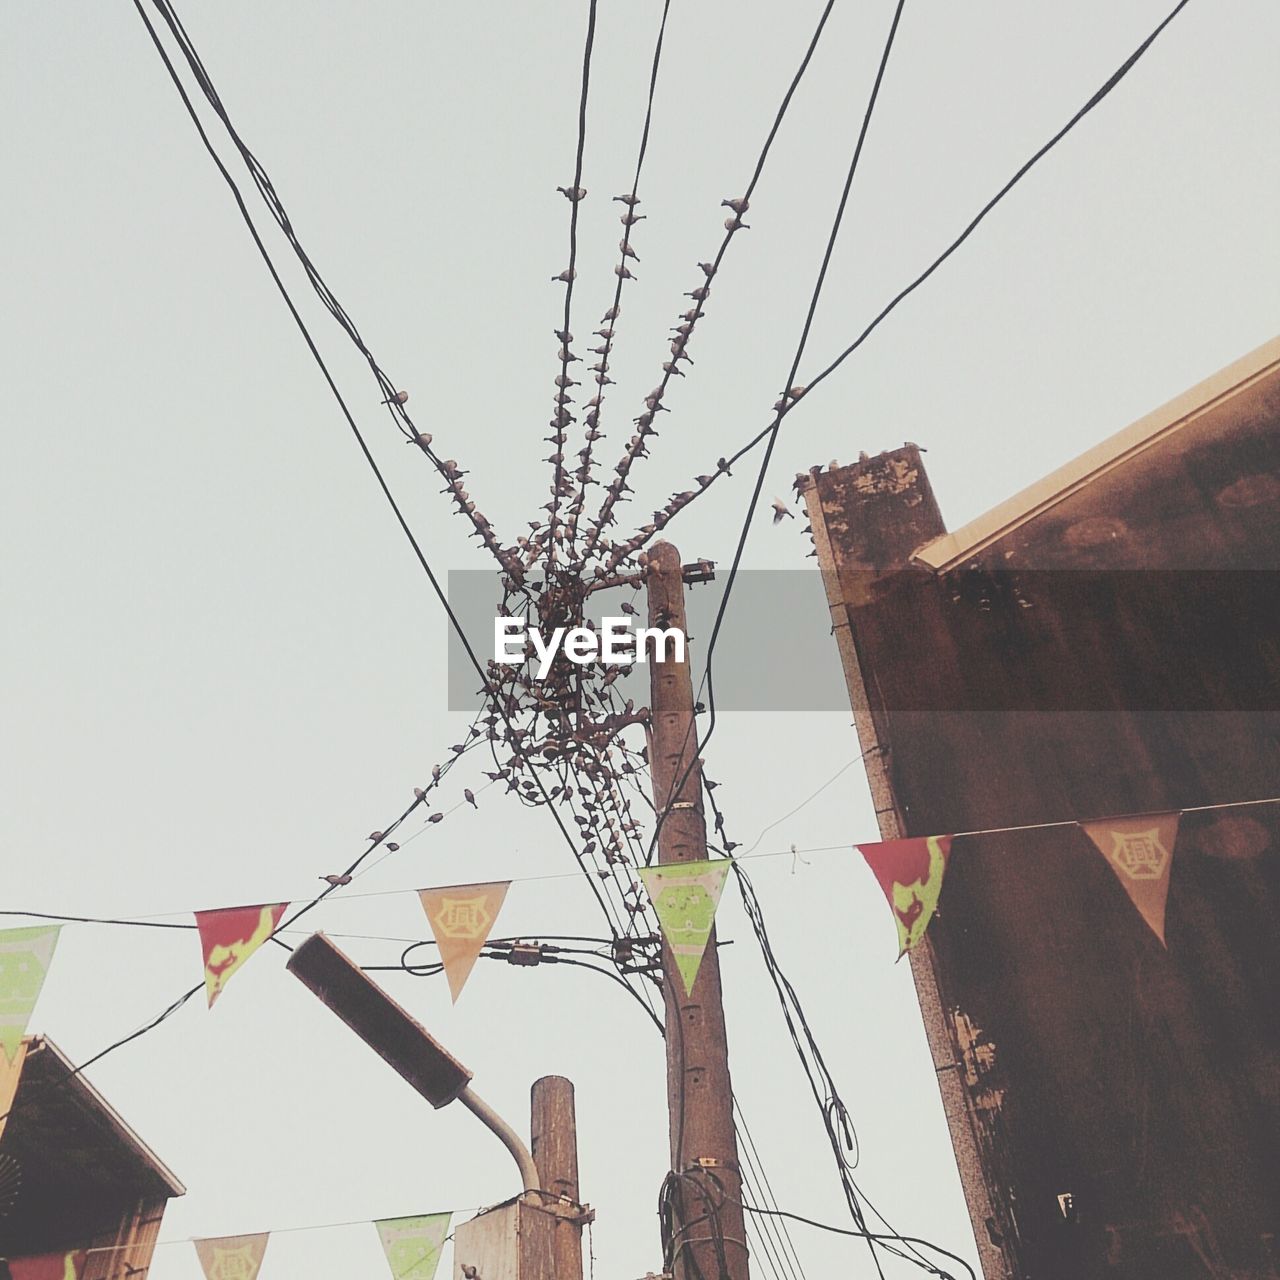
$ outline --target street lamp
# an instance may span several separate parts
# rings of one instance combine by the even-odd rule
[[[316,933],[296,949],[285,966],[437,1110],[457,1100],[471,1111],[497,1136],[517,1162],[525,1192],[536,1192],[541,1184],[533,1157],[515,1130],[470,1088],[472,1073],[438,1043],[431,1034],[345,955],[322,933]]]

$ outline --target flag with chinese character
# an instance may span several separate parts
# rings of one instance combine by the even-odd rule
[[[1165,916],[1173,853],[1180,813],[1168,813],[1079,823],[1082,829],[1106,860],[1147,925],[1165,946]]]
[[[638,869],[682,980],[687,996],[691,994],[714,924],[715,916],[731,862],[728,858],[666,864]]]
[[[11,1280],[79,1280],[83,1273],[87,1256],[84,1250],[63,1253],[53,1253],[8,1259],[7,1264]]]
[[[60,925],[18,928],[0,931],[0,1048],[9,1064],[13,1063],[45,979],[60,932]]]
[[[894,840],[857,846],[874,874],[890,906],[898,931],[899,959],[921,941],[936,910],[951,848],[952,836],[940,835]]]
[[[419,890],[419,896],[438,946],[452,998],[456,1002],[490,933],[511,882],[505,881]]]
[[[196,912],[195,917],[203,951],[208,1007],[212,1006],[225,987],[230,977],[274,932],[289,903],[279,903]]]
[[[394,1280],[434,1280],[451,1220],[451,1214],[446,1212],[427,1215],[380,1220],[374,1222]]]
[[[199,1239],[193,1242],[207,1280],[255,1280],[259,1272],[269,1237],[269,1233]]]

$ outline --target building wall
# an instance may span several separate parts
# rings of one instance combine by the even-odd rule
[[[914,970],[986,1274],[1041,1280],[1247,1278],[1279,1276],[1280,1168],[1280,805],[1242,805],[1280,795],[1276,573],[1267,569],[1161,566],[1158,531],[1172,500],[1184,536],[1198,501],[1220,530],[1216,493],[1272,465],[1253,434],[1230,458],[1231,438],[1215,445],[1222,485],[1199,498],[1119,474],[1109,484],[1135,489],[1128,511],[1151,539],[1102,558],[1084,548],[1037,570],[1034,530],[943,575],[911,565],[912,554],[943,528],[915,448],[815,476],[806,496],[858,725],[885,836],[951,833],[1209,805],[1239,806],[1185,817],[1173,859],[1166,950],[1145,925],[1088,839],[1075,826],[956,840],[938,913]],[[1279,546],[1256,543],[1277,521],[1250,513],[1260,564],[1280,563]]]

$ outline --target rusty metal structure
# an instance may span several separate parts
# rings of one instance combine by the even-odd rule
[[[145,1275],[149,1268],[167,1201],[186,1192],[181,1183],[49,1039],[33,1036],[23,1042],[21,1070],[0,1145],[0,1164],[12,1180],[13,1193],[0,1220],[0,1259],[87,1250],[83,1280]]]
[[[1050,1280],[1260,1280],[1280,1272],[1280,801],[1280,339],[1259,349],[964,528],[946,531],[916,445],[800,478],[883,838],[971,832],[955,843],[937,915],[911,963],[985,1276]],[[1104,816],[1182,811],[1170,878],[1166,948],[1145,924],[1076,822]]]

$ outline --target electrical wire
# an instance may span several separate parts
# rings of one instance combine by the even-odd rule
[[[706,687],[709,721],[706,735],[697,735],[696,719],[691,719],[681,750],[682,758],[690,736],[695,738],[695,747],[679,781],[673,789],[657,819],[650,847],[650,859],[675,797],[683,793],[684,786],[714,733],[716,726],[716,709],[712,676],[714,654],[731,593],[739,571],[747,540],[787,406],[792,400],[795,378],[807,344],[845,213],[906,0],[897,0],[889,30],[881,54],[857,135],[852,154],[796,349],[773,422],[767,432],[768,440],[738,538],[731,566],[715,617],[699,691]]]
[[[897,1242],[910,1244],[931,1250],[955,1262],[964,1268],[970,1280],[979,1280],[974,1269],[965,1259],[926,1239],[873,1233],[834,1226],[794,1213],[777,1209],[765,1209],[743,1204],[744,1210],[750,1214],[783,1218],[836,1234],[863,1239],[873,1243]],[[956,1280],[950,1273],[939,1269],[931,1264],[925,1263],[926,1269],[941,1280]]]
[[[563,333],[568,334],[571,329],[572,305],[577,257],[577,233],[582,175],[585,149],[588,101],[592,56],[594,45],[598,0],[589,0],[587,28],[583,53],[574,177],[570,202],[569,255],[563,313]],[[549,522],[548,555],[554,555],[555,536],[559,523],[559,508],[564,478],[562,451],[557,448],[553,489],[553,503]],[[567,383],[569,358],[567,338],[562,344],[561,375]],[[552,567],[549,558],[548,571]]]
[[[918,276],[892,299],[849,346],[806,385],[805,396],[859,348],[896,307],[929,279],[934,273],[972,234],[993,209],[1009,194],[1034,166],[1069,134],[1071,130],[1110,94],[1190,1],[1180,0],[1166,16],[1073,116],[1014,173],[958,235]],[[715,730],[716,712],[711,674],[712,650],[740,565],[740,555],[762,488],[780,422],[800,402],[797,397],[788,401],[785,390],[783,406],[772,422],[727,459],[712,476],[713,480],[764,441],[769,441],[748,508],[734,561],[721,596],[712,643],[709,647],[704,674],[699,686],[699,698],[705,685],[708,692],[709,725],[707,733],[700,738],[694,758],[700,756]],[[658,829],[665,819],[665,813],[660,813],[657,822]],[[656,832],[651,848],[656,846]]]
[[[1051,151],[1091,112],[1113,91],[1156,40],[1191,0],[1180,1],[1072,117],[1025,162],[982,207],[957,236],[907,285],[886,304],[846,348],[807,382],[806,395],[836,371],[872,334],[895,309],[920,287],[966,242],[988,216],[1023,179],[1037,163]],[[774,430],[771,423],[726,460],[731,465],[756,448]],[[796,408],[794,401],[786,412]]]
[[[417,540],[409,526],[297,308],[284,285],[255,226],[237,184],[215,150],[172,63],[140,0],[133,2],[203,144],[232,193],[242,217],[269,272],[305,340],[415,554],[471,664],[481,679],[483,691],[511,732],[511,717],[501,699],[497,697],[485,670]],[[153,0],[181,47],[206,96],[222,120],[281,227],[285,231],[314,285],[318,277],[292,233],[291,225],[279,202],[268,197],[269,180],[259,181],[264,172],[236,132],[190,40],[168,0]],[[577,859],[603,911],[609,915],[604,897],[582,862],[582,855],[556,809],[547,801],[547,806],[562,836]],[[546,790],[539,773],[533,771],[534,780],[546,800]],[[592,38],[596,0],[592,0]],[[347,331],[358,341],[352,325]],[[333,315],[340,312],[334,299]],[[523,749],[515,745],[518,754],[524,755]]]
[[[826,1],[798,68],[789,83],[758,156],[750,179],[741,198],[744,207],[748,204],[762,175],[771,150],[795,94],[808,69],[823,34],[834,5],[834,0]],[[589,542],[593,548],[611,516],[613,506],[622,494],[627,472],[635,456],[635,452],[626,452],[619,462],[617,488],[609,491],[594,520]],[[711,264],[712,270],[709,280],[719,271],[732,239],[739,227],[740,219],[734,217],[726,226],[726,233]],[[702,316],[706,290],[704,285],[698,290],[703,296],[695,298],[688,323],[693,327]],[[672,375],[666,372],[657,389],[659,401],[664,393]],[[620,559],[615,552],[609,564],[617,564]],[[647,428],[641,420],[642,433]]]
[[[671,0],[664,0],[651,63],[647,101],[634,173],[624,216],[624,232],[620,248],[620,267],[625,267],[630,247],[635,205],[638,201],[638,192],[650,135],[654,102]],[[594,440],[603,408],[603,381],[597,380],[601,393],[601,402],[587,437],[581,470],[584,477],[589,477],[592,460]],[[614,318],[608,323],[611,330],[615,327],[620,310],[625,277],[619,269],[613,299],[609,312]],[[606,363],[612,351],[614,340],[612,335],[603,342],[605,353],[600,363]],[[573,532],[576,538],[576,521]]]

